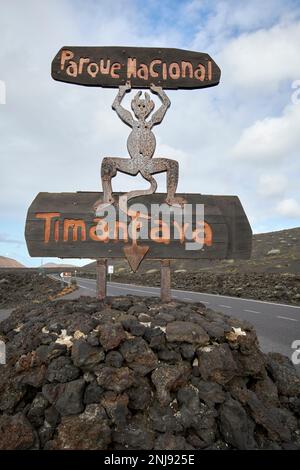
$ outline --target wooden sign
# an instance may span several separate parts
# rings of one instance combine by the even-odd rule
[[[124,249],[130,247],[132,241],[126,235],[131,218],[127,218],[125,224],[117,217],[115,224],[109,233],[102,218],[96,217],[93,208],[96,201],[103,197],[103,193],[93,192],[79,192],[75,193],[39,193],[29,208],[27,216],[25,234],[29,255],[37,257],[84,258],[122,258],[126,256]],[[192,209],[198,204],[204,204],[204,235],[203,231],[203,220],[197,220],[197,214],[191,213],[191,226],[176,223],[171,218],[170,225],[164,224],[160,218],[156,218],[152,226],[147,218],[141,219],[142,224],[149,224],[146,228],[147,238],[138,239],[138,247],[149,246],[145,258],[158,259],[194,258],[202,259],[249,258],[251,253],[252,235],[249,223],[239,200],[237,196],[221,196],[190,194],[177,194],[185,199]],[[144,204],[150,215],[150,208],[152,204],[163,204],[166,194],[157,193],[149,196],[136,197],[128,203],[129,211],[133,204]],[[186,250],[186,242],[198,242],[202,242],[204,246],[200,249]],[[192,232],[192,240],[187,240],[186,235],[190,228]],[[121,193],[114,193],[115,198],[120,197]],[[117,216],[120,206],[116,204]]]
[[[220,78],[220,69],[210,56],[204,53],[178,49],[166,48],[114,47],[79,47],[65,46],[58,52],[52,63],[52,77],[56,80],[81,85],[116,88],[130,80],[131,88],[149,88],[152,83],[165,89],[194,88],[201,88],[218,85]]]

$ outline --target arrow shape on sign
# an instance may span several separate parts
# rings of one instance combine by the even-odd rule
[[[124,247],[124,252],[128,262],[133,272],[136,272],[141,262],[148,251],[150,247],[146,245],[142,246],[138,246],[136,240],[133,240],[132,245]]]
[[[142,246],[138,246],[137,241],[137,233],[141,227],[141,223],[138,219],[140,218],[149,219],[149,216],[142,214],[138,211],[132,211],[127,209],[127,195],[119,200],[120,210],[123,210],[128,216],[132,218],[132,244],[129,246],[125,246],[123,249],[125,256],[133,272],[136,272],[141,262],[148,251],[150,247],[146,245]]]

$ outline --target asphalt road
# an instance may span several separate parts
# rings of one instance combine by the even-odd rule
[[[172,298],[188,302],[202,302],[208,307],[234,317],[248,321],[253,324],[257,332],[261,348],[264,352],[275,351],[286,355],[291,358],[293,352],[292,343],[296,340],[300,340],[300,307],[277,303],[254,300],[202,293],[172,289]],[[107,294],[111,296],[128,294],[146,296],[159,296],[160,289],[155,287],[138,286],[131,284],[123,284],[111,282],[108,286]],[[94,279],[78,278],[77,281],[80,289],[77,295],[96,295],[96,283]],[[300,372],[300,364],[296,367]]]
[[[14,308],[7,308],[5,309],[0,309],[0,322],[5,319],[9,317],[13,309]]]

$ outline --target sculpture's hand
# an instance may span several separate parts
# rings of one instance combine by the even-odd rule
[[[131,89],[131,85],[130,81],[127,81],[125,85],[121,85],[119,88],[119,89],[122,94],[126,94],[125,93],[130,91]]]
[[[161,94],[162,92],[162,87],[158,86],[157,86],[152,83],[150,86],[151,91],[156,94]]]

